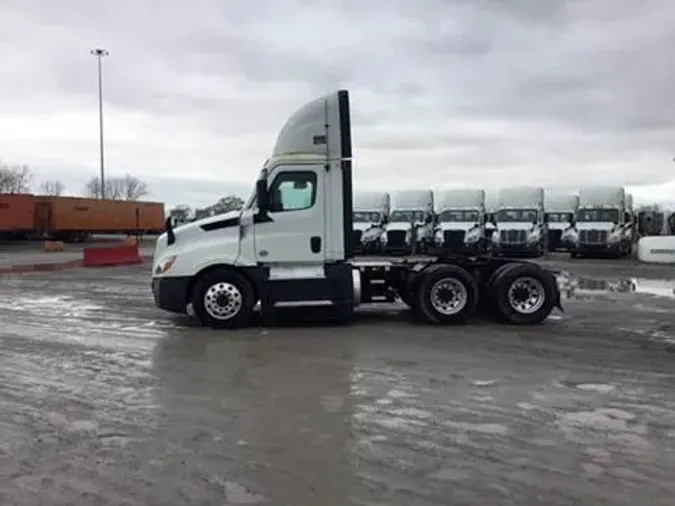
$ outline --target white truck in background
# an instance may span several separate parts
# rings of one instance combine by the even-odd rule
[[[437,191],[435,195],[436,215],[437,223],[435,237],[435,242],[437,246],[451,252],[463,252],[469,254],[479,254],[486,251],[485,219],[485,191],[481,189],[449,189]]]
[[[545,251],[546,229],[544,210],[544,189],[540,187],[513,187],[501,189],[499,193],[498,211],[496,217],[498,232],[495,236],[496,241],[494,247],[496,253],[502,255],[529,255],[537,257],[541,256]]]
[[[385,233],[380,236],[384,252],[395,254],[415,252],[426,252],[433,245],[434,235],[434,201],[432,189],[399,190],[391,194],[391,212]]]
[[[486,215],[485,232],[489,247],[492,249],[493,245],[497,242],[497,233],[498,235],[496,217],[498,210],[499,194],[499,190],[494,188],[486,189],[485,198],[485,205]]]
[[[569,251],[571,244],[570,240],[576,214],[578,208],[579,198],[577,194],[569,192],[565,192],[547,189],[545,192],[545,200],[544,205],[547,228],[547,251]]]
[[[632,246],[632,215],[627,204],[626,193],[624,187],[615,187],[604,186],[600,187],[584,187],[579,190],[579,205],[576,217],[574,230],[571,235],[572,245],[570,252],[572,258],[593,255],[607,255],[620,258],[631,252]]]
[[[353,218],[353,242],[356,253],[374,253],[378,252],[382,244],[381,237],[385,232],[385,227],[389,220],[390,208],[390,195],[386,192],[363,191],[354,193]]]

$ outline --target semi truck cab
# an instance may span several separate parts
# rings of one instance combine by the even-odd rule
[[[485,222],[486,218],[485,207],[485,191],[481,189],[454,189],[440,191],[436,203],[436,210],[437,224],[435,238],[436,245],[454,252],[463,252],[469,254],[477,254],[485,251],[486,245]]]
[[[568,251],[572,246],[572,232],[579,199],[577,194],[552,192],[545,192],[545,212],[547,227],[548,243],[547,247],[548,251]]]
[[[489,257],[408,255],[397,258],[360,258],[354,255],[353,230],[352,152],[349,95],[346,90],[340,90],[305,104],[289,118],[279,134],[271,156],[262,167],[252,194],[241,211],[210,217],[174,228],[170,217],[166,223],[166,231],[156,241],[152,270],[152,291],[156,306],[166,311],[185,314],[192,311],[202,324],[215,328],[238,328],[250,325],[257,306],[263,319],[281,310],[292,308],[327,310],[331,318],[348,320],[355,307],[368,302],[401,300],[429,324],[462,323],[480,307],[513,324],[534,324],[543,321],[555,307],[560,308],[560,292],[553,274],[537,265],[525,262]],[[433,225],[433,199],[429,190],[420,205],[402,206],[397,209],[408,223],[417,223],[421,226]]]
[[[355,250],[360,253],[374,253],[378,252],[382,243],[381,237],[385,232],[385,227],[389,220],[389,209],[390,197],[388,193],[384,192],[356,192],[354,196],[353,229],[353,241]]]
[[[580,189],[579,196],[579,207],[576,216],[574,230],[571,236],[573,244],[570,254],[573,258],[590,255],[607,255],[615,257],[622,257],[631,251],[632,243],[632,213],[628,211],[626,203],[626,194],[623,187],[590,187]]]
[[[498,254],[503,254],[541,256],[545,249],[545,240],[546,232],[544,208],[544,190],[540,187],[516,187],[500,189],[498,210],[496,217],[498,232],[495,237],[496,241],[495,248]]]
[[[386,228],[386,233],[381,236],[382,243],[385,251],[394,254],[409,253],[414,251],[421,252],[427,251],[429,247],[433,242],[434,232],[433,191],[429,190],[405,190],[392,193],[391,198],[391,212],[389,222]]]

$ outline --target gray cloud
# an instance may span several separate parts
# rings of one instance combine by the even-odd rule
[[[286,116],[302,102],[337,87],[349,87],[352,95],[358,182],[362,185],[461,184],[580,184],[589,183],[643,184],[675,182],[671,160],[675,142],[675,61],[669,51],[675,44],[675,3],[668,0],[610,0],[545,2],[533,0],[370,0],[262,0],[255,2],[194,1],[187,5],[176,0],[120,0],[113,2],[82,0],[7,0],[0,4],[0,53],[4,65],[0,93],[0,158],[31,162],[39,171],[73,179],[96,171],[96,75],[89,49],[101,44],[112,52],[104,63],[108,160],[111,172],[134,172],[152,180],[157,199],[198,201],[237,185],[242,189],[255,176]],[[48,135],[39,126],[46,115],[65,128]]]

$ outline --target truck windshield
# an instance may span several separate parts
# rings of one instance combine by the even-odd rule
[[[547,213],[549,223],[565,223],[569,221],[569,214],[571,213],[557,212],[550,212],[552,213]]]
[[[391,217],[391,222],[420,222],[424,221],[424,212],[415,210],[397,210],[392,212]]]
[[[536,209],[511,209],[509,210],[500,210],[497,214],[497,222],[533,222],[537,221],[538,217],[538,213]]]
[[[443,210],[439,215],[439,222],[472,222],[477,223],[479,220],[479,214],[477,211],[467,210]]]
[[[583,209],[580,209],[577,214],[577,222],[610,222],[619,223],[619,210],[615,209],[600,209],[587,208]]]
[[[376,212],[362,211],[355,211],[353,214],[353,222],[358,223],[380,223],[380,213]]]

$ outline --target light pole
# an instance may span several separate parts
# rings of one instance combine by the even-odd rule
[[[105,198],[105,180],[104,157],[104,146],[103,123],[102,85],[102,58],[110,54],[107,50],[101,48],[91,49],[90,54],[97,58],[98,74],[98,94],[99,116],[99,124],[100,176],[100,185],[101,189],[100,196],[101,200]]]

